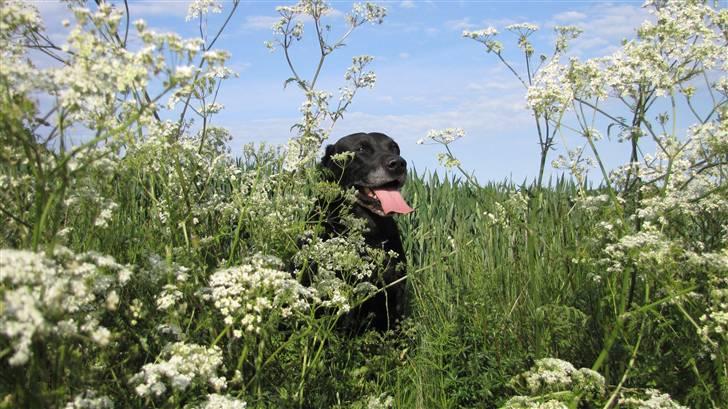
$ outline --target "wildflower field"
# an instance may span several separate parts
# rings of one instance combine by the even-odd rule
[[[230,152],[231,131],[214,126],[213,117],[223,108],[216,97],[235,74],[226,64],[229,54],[214,45],[241,2],[191,1],[187,19],[200,27],[200,38],[185,39],[130,19],[123,2],[67,1],[75,16],[63,45],[46,36],[37,11],[27,1],[0,1],[0,408],[726,408],[728,399],[728,11],[716,1],[647,1],[655,22],[645,22],[615,54],[584,61],[563,56],[580,29],[558,26],[555,48],[547,55],[537,55],[528,37],[539,28],[527,23],[510,25],[527,68],[523,73],[505,56],[497,27],[463,32],[464,40],[495,56],[522,83],[541,151],[539,177],[532,183],[480,182],[452,152],[465,131],[455,128],[431,131],[420,142],[443,147],[439,158],[451,173],[411,172],[402,192],[416,212],[397,217],[407,258],[408,318],[394,331],[351,334],[338,325],[342,316],[377,292],[385,254],[364,244],[362,220],[344,215],[345,234],[326,239],[317,205],[343,195],[353,207],[356,195],[326,180],[315,165],[325,140],[338,137],[335,126],[360,91],[375,85],[370,56],[353,56],[337,96],[319,88],[318,77],[330,53],[346,53],[344,42],[363,24],[386,24],[386,7],[354,3],[338,40],[320,22],[330,8],[325,1],[305,0],[280,8],[270,47],[292,71],[286,83],[300,90],[303,102],[296,134],[286,146],[250,145],[241,152]],[[321,57],[310,78],[300,77],[289,51],[305,34],[319,42]],[[630,148],[625,166],[607,169],[595,143],[603,135]],[[209,12],[230,16],[221,27],[207,26]],[[568,173],[560,178],[543,177],[550,162]],[[567,152],[550,159],[556,140],[569,141]],[[37,64],[39,56],[56,64]]]

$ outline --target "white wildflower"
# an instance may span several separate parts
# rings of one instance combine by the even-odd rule
[[[644,409],[687,409],[687,407],[681,405],[675,401],[667,394],[661,393],[660,391],[653,389],[646,389],[644,397],[634,396],[620,398],[618,402],[619,406],[623,408]]]
[[[193,76],[196,70],[195,66],[189,65],[183,66],[177,66],[175,70],[175,78],[177,81],[184,82],[189,81]]]
[[[108,226],[108,223],[111,219],[113,215],[113,211],[118,207],[118,204],[113,202],[108,202],[101,211],[95,220],[94,223],[95,226],[104,228]]]
[[[559,56],[557,55],[538,71],[533,80],[533,85],[528,88],[527,96],[528,106],[532,109],[538,112],[553,113],[563,112],[569,108],[573,100],[574,96],[573,88],[566,75],[566,68],[559,63]]]
[[[446,145],[451,143],[461,138],[465,135],[465,131],[460,128],[444,128],[446,129],[436,130],[432,129],[426,134],[425,140],[429,140]]]
[[[64,407],[64,409],[113,409],[114,407],[113,401],[107,396],[98,396],[97,392],[92,390],[88,390],[75,396],[73,400],[67,403]]]
[[[304,287],[291,277],[290,273],[269,268],[259,259],[254,259],[251,264],[246,264],[236,267],[216,271],[210,278],[211,293],[205,296],[206,300],[211,301],[223,316],[226,324],[234,326],[238,329],[250,332],[258,332],[264,317],[266,322],[294,311],[303,312],[309,308],[309,299],[312,295],[310,290]]]
[[[200,345],[178,342],[167,346],[155,363],[146,364],[139,373],[135,374],[130,381],[135,387],[136,393],[140,396],[162,396],[170,388],[175,391],[184,391],[192,384],[208,384],[223,389],[225,384],[224,378],[218,377],[217,372],[222,366],[222,353],[219,347],[215,346],[208,348]]]
[[[20,250],[0,249],[0,282],[4,287],[4,310],[0,318],[0,333],[8,337],[15,352],[9,359],[10,365],[23,365],[30,359],[30,345],[33,339],[52,331],[64,337],[83,332],[90,335],[95,342],[102,346],[107,345],[111,335],[107,328],[99,326],[99,319],[106,310],[106,301],[112,291],[124,284],[120,277],[130,272],[127,268],[118,264],[110,257],[91,252],[77,255],[59,245],[50,259],[42,254]]]
[[[515,23],[517,24],[513,24],[506,26],[506,29],[510,31],[515,31],[523,33],[524,32],[534,32],[538,30],[540,28],[536,25],[531,23]]]
[[[247,407],[247,403],[243,400],[232,397],[231,396],[215,394],[207,394],[207,400],[201,404],[192,406],[185,406],[185,408],[190,409],[244,409]]]
[[[117,290],[113,290],[107,295],[106,300],[106,308],[111,311],[115,311],[117,309],[119,302],[119,298],[118,293],[115,291]]]
[[[178,289],[176,285],[172,284],[168,284],[163,287],[162,292],[156,297],[157,310],[164,311],[175,305],[183,296],[182,292]]]
[[[353,3],[352,10],[347,16],[347,20],[351,26],[356,26],[368,22],[374,24],[381,24],[386,16],[387,12],[386,8],[369,2],[364,3]]]
[[[191,21],[191,20],[205,15],[209,13],[221,13],[222,7],[218,0],[193,0],[188,7],[188,9],[186,17],[186,21]]]

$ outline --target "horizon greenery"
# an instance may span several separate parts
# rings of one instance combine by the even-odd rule
[[[212,125],[222,84],[236,74],[225,65],[229,54],[214,47],[240,2],[191,1],[187,19],[199,25],[198,39],[158,32],[106,2],[68,1],[75,18],[66,44],[55,44],[45,34],[36,10],[23,2],[0,0],[0,214],[0,407],[379,408],[611,408],[725,407],[728,403],[728,120],[728,59],[728,11],[701,1],[645,2],[656,17],[612,55],[584,61],[562,57],[578,30],[560,27],[554,53],[522,77],[502,55],[495,28],[463,33],[496,55],[523,83],[540,137],[539,177],[531,184],[479,183],[449,147],[466,133],[458,128],[431,131],[421,142],[443,145],[440,161],[463,175],[410,174],[403,192],[417,212],[399,218],[407,259],[411,314],[398,331],[350,336],[337,329],[337,319],[378,290],[365,280],[381,271],[384,254],[365,245],[361,220],[345,216],[346,234],[326,240],[321,237],[322,222],[313,210],[317,200],[332,200],[343,193],[352,206],[355,195],[321,179],[314,165],[320,148],[359,90],[375,85],[370,56],[354,56],[336,100],[316,83],[330,53],[341,52],[359,25],[384,23],[386,8],[369,3],[354,5],[341,28],[322,22],[330,9],[325,1],[307,0],[276,8],[281,16],[268,47],[280,53],[304,99],[297,135],[285,148],[248,145],[237,159],[228,149],[229,131]],[[627,166],[606,170],[594,142],[613,128],[632,149]],[[553,162],[573,176],[544,183],[543,169],[555,137],[578,147]],[[304,29],[319,46],[320,57],[309,79],[288,51],[306,39]],[[527,61],[535,54],[527,38],[538,27],[525,23],[510,26]],[[587,185],[585,176],[595,166],[604,181],[598,188]],[[208,27],[208,13],[228,13],[220,27]],[[94,136],[79,143],[71,143],[80,128]],[[39,52],[59,64],[38,68]],[[710,97],[708,107],[693,103],[696,94]],[[656,153],[645,153],[644,140],[655,143]],[[677,121],[694,123],[682,135]],[[619,113],[610,113],[611,102],[624,104]]]

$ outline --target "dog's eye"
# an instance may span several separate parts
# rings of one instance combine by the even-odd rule
[[[364,153],[368,151],[368,146],[366,144],[362,144],[357,148],[357,152],[360,153]]]

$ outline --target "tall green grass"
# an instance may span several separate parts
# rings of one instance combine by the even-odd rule
[[[109,326],[119,331],[115,345],[99,355],[69,344],[69,353],[59,356],[53,342],[39,340],[30,372],[3,364],[2,391],[14,397],[9,401],[33,405],[61,404],[80,388],[90,387],[113,395],[120,407],[143,407],[151,402],[136,397],[128,381],[144,364],[154,362],[170,338],[159,333],[161,323],[177,326],[186,340],[222,346],[229,380],[235,368],[241,369],[246,383],[230,386],[228,392],[245,399],[251,407],[323,408],[367,407],[367,397],[392,397],[395,408],[487,408],[501,406],[514,392],[508,382],[540,358],[557,357],[581,367],[591,367],[603,349],[616,317],[610,302],[613,289],[599,279],[597,224],[610,209],[588,210],[576,204],[579,189],[568,179],[555,180],[548,189],[502,182],[477,186],[449,175],[410,174],[403,193],[416,211],[398,219],[408,262],[409,318],[399,333],[368,333],[356,337],[334,330],[333,320],[314,316],[306,326],[281,324],[265,334],[241,343],[231,340],[216,312],[198,299],[212,271],[220,267],[240,265],[255,253],[275,255],[288,264],[299,249],[298,238],[312,227],[307,211],[292,211],[288,220],[267,219],[255,212],[262,208],[282,211],[292,206],[290,192],[305,192],[314,197],[323,191],[315,175],[286,179],[276,153],[263,149],[237,161],[235,167],[251,175],[253,187],[273,178],[283,180],[256,200],[255,189],[244,190],[242,179],[213,175],[203,193],[170,188],[177,183],[194,187],[194,179],[172,183],[167,176],[127,157],[112,175],[92,174],[86,179],[96,193],[119,204],[108,228],[93,227],[98,205],[57,215],[50,225],[73,228],[63,243],[76,252],[94,250],[135,266],[136,274]],[[677,315],[662,311],[648,327],[643,343],[665,355],[641,354],[633,372],[634,386],[652,385],[702,408],[710,402],[712,375],[703,373],[687,356],[700,348],[690,343],[692,327]],[[180,265],[191,269],[189,282],[181,287],[186,314],[156,312],[153,305],[162,285],[175,283],[174,269]],[[625,370],[636,334],[633,323],[622,331],[602,370],[608,385],[615,385]],[[207,217],[193,224],[188,208],[205,195],[217,195],[216,203],[225,204],[221,210],[206,210]],[[166,224],[156,221],[156,200],[176,201]],[[146,306],[137,324],[131,324],[133,299]],[[182,155],[169,163],[183,163],[191,176],[197,164],[184,161]],[[175,396],[158,407],[176,407],[187,401]],[[64,380],[65,368],[75,368],[76,376]],[[52,362],[51,369],[41,376],[41,368]],[[153,266],[156,257],[167,270]]]
[[[590,366],[598,352],[599,334],[590,332],[587,316],[591,312],[593,298],[598,296],[588,271],[573,262],[584,234],[588,234],[590,221],[572,206],[577,187],[566,180],[559,180],[549,189],[529,191],[528,186],[517,186],[507,183],[491,183],[481,187],[474,187],[453,177],[433,175],[412,177],[406,186],[407,195],[416,212],[399,220],[409,261],[409,281],[412,297],[413,320],[417,323],[417,350],[409,364],[412,386],[403,395],[402,407],[481,407],[488,402],[493,405],[507,395],[507,381],[538,357],[557,356],[583,366]],[[499,211],[496,204],[506,204],[505,212]],[[516,190],[523,201],[513,202]],[[497,220],[492,220],[486,213],[497,214]]]

